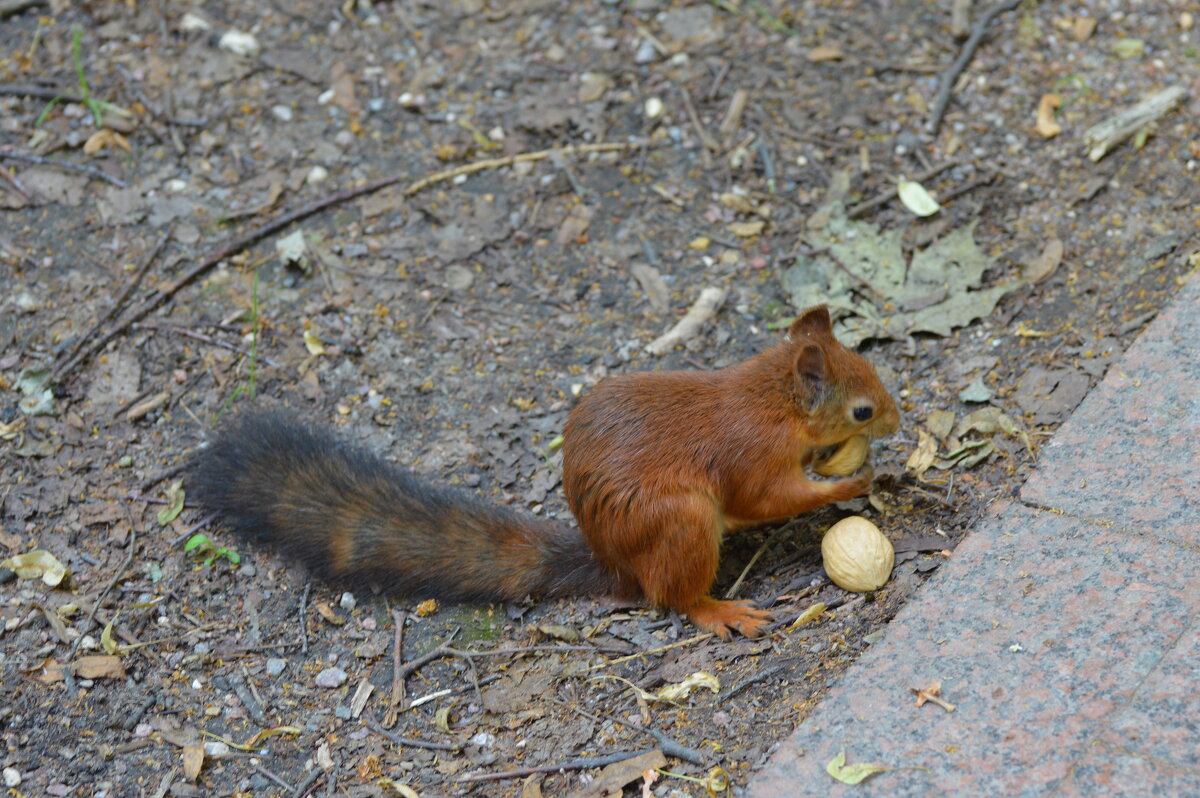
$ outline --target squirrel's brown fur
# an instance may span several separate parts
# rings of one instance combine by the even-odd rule
[[[768,614],[743,602],[717,601],[708,595],[716,574],[722,536],[729,531],[787,517],[868,492],[872,476],[869,466],[849,478],[813,482],[804,472],[815,451],[861,433],[878,438],[897,429],[899,412],[867,361],[835,340],[826,309],[808,309],[791,326],[786,340],[744,363],[714,371],[635,372],[605,380],[592,389],[570,413],[564,435],[563,488],[582,532],[482,502],[467,493],[434,486],[328,435],[271,415],[251,415],[234,424],[197,458],[192,479],[194,494],[238,532],[298,557],[323,576],[369,580],[391,591],[453,599],[514,599],[529,595],[619,593],[683,612],[698,626],[726,637],[732,628],[750,636],[761,632]]]

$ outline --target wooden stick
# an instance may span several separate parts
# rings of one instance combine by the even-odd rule
[[[637,751],[623,752],[597,757],[583,757],[556,764],[525,768],[497,773],[469,775],[458,778],[459,783],[469,783],[520,778],[540,773],[553,773],[561,771],[587,769],[600,767],[630,759],[650,753],[659,749],[646,749]]]
[[[590,670],[600,669],[643,657],[659,654],[669,650],[700,642],[714,636],[710,631],[666,645],[625,656],[593,666]]]
[[[926,126],[927,132],[931,135],[936,135],[951,97],[954,86],[959,76],[968,66],[993,20],[1001,14],[1017,7],[1022,0],[1002,0],[986,10],[973,27],[971,34],[963,46],[958,57],[942,76],[941,83]]]
[[[63,161],[55,160],[39,156],[29,155],[0,150],[0,158],[15,160],[31,163],[51,166],[65,170],[79,172],[105,181],[120,188],[127,188],[127,183],[109,175],[102,170],[94,167]]]
[[[1087,157],[1094,162],[1098,161],[1114,147],[1146,128],[1172,109],[1187,96],[1188,90],[1179,84],[1162,90],[1127,108],[1106,120],[1088,129],[1084,134],[1084,141],[1088,149]]]
[[[393,676],[389,707],[383,722],[384,727],[391,728],[397,720],[405,699],[406,687],[405,678],[401,671],[403,656],[402,652],[404,635],[404,628],[407,618],[407,613],[402,609],[392,609],[392,615],[395,626],[393,664]]]

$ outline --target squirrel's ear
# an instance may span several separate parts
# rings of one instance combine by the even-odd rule
[[[789,336],[795,339],[804,334],[819,335],[832,335],[832,325],[827,306],[821,305],[806,309],[789,327]]]
[[[815,344],[809,343],[802,346],[795,357],[794,366],[794,371],[798,380],[805,385],[812,386],[819,384],[825,380],[826,368],[825,356],[821,348]]]

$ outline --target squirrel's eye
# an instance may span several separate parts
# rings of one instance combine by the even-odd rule
[[[859,406],[854,408],[853,413],[854,419],[858,422],[865,422],[871,419],[873,414],[873,408],[869,406]]]

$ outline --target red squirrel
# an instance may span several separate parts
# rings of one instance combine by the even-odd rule
[[[236,420],[192,464],[192,494],[237,532],[297,558],[323,577],[366,581],[392,592],[452,599],[512,600],[531,595],[615,594],[679,611],[700,628],[727,639],[732,629],[750,637],[762,634],[770,614],[743,601],[722,601],[710,597],[725,533],[787,517],[869,492],[873,473],[868,465],[846,479],[812,480],[804,472],[817,451],[858,435],[881,438],[898,428],[899,412],[869,362],[836,340],[827,309],[819,305],[798,316],[781,342],[747,361],[716,371],[634,372],[606,379],[589,391],[569,414],[564,433],[563,489],[580,530],[485,502],[474,495],[429,483],[320,431],[276,415],[257,413]]]

